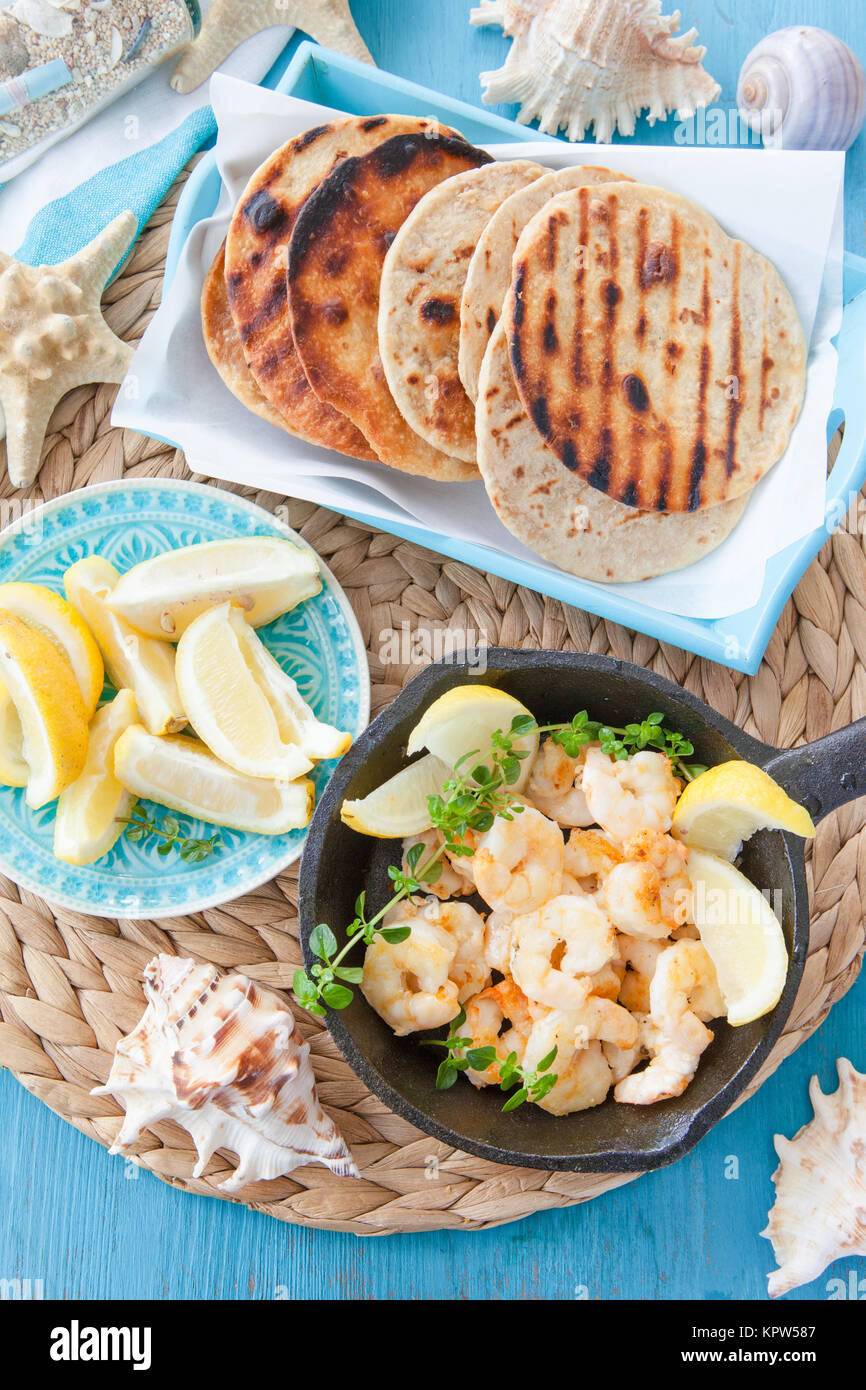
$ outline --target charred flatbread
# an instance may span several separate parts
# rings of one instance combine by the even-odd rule
[[[686,567],[713,551],[733,531],[747,504],[747,495],[698,512],[668,513],[637,509],[614,501],[565,468],[543,442],[521,404],[511,372],[505,323],[501,321],[494,331],[482,364],[477,410],[478,464],[492,505],[508,530],[521,542],[548,561],[576,576],[606,583],[638,581]]]
[[[211,361],[228,389],[246,408],[280,429],[288,430],[288,426],[281,415],[262,394],[248,368],[228,303],[224,274],[225,246],[223,242],[206,276],[203,288],[201,306],[203,339]]]
[[[470,261],[461,299],[458,369],[463,388],[473,402],[477,399],[478,374],[487,345],[500,316],[505,297],[510,287],[512,260],[520,235],[533,216],[554,196],[571,188],[608,182],[629,181],[625,175],[597,166],[576,166],[545,175],[512,195],[499,207],[482,232]]]
[[[319,398],[354,422],[383,462],[404,471],[442,480],[458,480],[478,476],[474,466],[444,454],[414,432],[400,412],[389,389],[378,350],[377,328],[382,267],[388,250],[407,217],[425,193],[448,178],[490,162],[490,156],[455,137],[418,133],[395,137],[361,157],[343,160],[307,201],[296,222],[290,246],[288,277],[289,304],[295,345],[307,377]]]
[[[457,175],[429,191],[411,211],[386,255],[381,280],[378,337],[381,357],[388,385],[400,411],[411,427],[434,447],[468,462],[475,461],[474,409],[461,384],[457,366],[460,332],[460,302],[469,262],[484,227],[506,198],[545,174],[541,166],[527,161],[499,161]]]
[[[783,455],[804,400],[807,350],[803,330],[788,290],[774,266],[747,244],[730,238],[705,211],[675,193],[634,183],[620,183],[562,193],[539,211],[523,232],[513,261],[513,284],[504,308],[513,371],[519,395],[538,432],[567,469],[616,501],[644,509],[678,512],[710,507],[748,491]]]
[[[366,460],[377,457],[360,431],[333,408],[321,402],[310,387],[294,348],[286,299],[286,272],[289,242],[297,216],[306,199],[343,158],[362,154],[398,134],[430,130],[434,123],[424,118],[379,115],[368,117],[344,117],[311,129],[285,144],[266,160],[250,179],[231,222],[226,244],[226,283],[229,303],[249,369],[260,391],[295,433],[310,441]]]

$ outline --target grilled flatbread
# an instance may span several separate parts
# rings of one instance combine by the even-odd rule
[[[309,382],[320,399],[349,418],[367,439],[383,462],[406,472],[443,480],[459,480],[478,476],[475,467],[441,453],[413,431],[402,416],[388,388],[377,346],[380,279],[385,256],[402,224],[423,195],[445,179],[491,162],[488,155],[457,138],[430,133],[397,136],[365,155],[343,161],[306,202],[296,222],[290,246],[288,276],[289,304],[295,345]]]
[[[294,432],[311,442],[371,461],[377,457],[359,430],[333,408],[320,401],[310,387],[294,348],[286,299],[286,271],[289,241],[299,211],[310,194],[344,157],[360,155],[398,134],[429,130],[436,124],[430,120],[398,116],[346,117],[309,130],[281,147],[255,172],[239,202],[228,233],[226,249],[226,282],[230,307],[247,363],[261,392]]]
[[[625,175],[596,166],[577,166],[547,174],[511,195],[497,210],[480,235],[467,272],[460,305],[460,334],[458,368],[461,383],[472,401],[477,400],[477,383],[483,356],[502,309],[511,281],[512,260],[520,235],[528,223],[552,197],[571,188],[610,182],[629,181]]]
[[[225,242],[223,242],[205,278],[201,303],[203,339],[211,361],[229,390],[246,408],[280,429],[288,430],[288,426],[279,413],[261,393],[247,366],[228,303],[224,274]]]
[[[413,429],[434,447],[468,462],[475,462],[474,410],[460,382],[457,369],[460,326],[460,300],[468,266],[478,239],[493,213],[512,193],[544,175],[541,165],[517,160],[496,162],[457,175],[429,191],[410,213],[386,255],[381,280],[378,336],[380,353],[388,385],[401,413]]]
[[[786,448],[805,395],[806,343],[791,297],[776,269],[748,245],[730,238],[706,212],[674,193],[633,183],[620,183],[562,193],[538,213],[522,234],[513,262],[513,284],[504,308],[513,371],[519,394],[537,430],[566,468],[611,498],[639,508],[678,512],[712,506],[746,492],[777,462]]]
[[[492,505],[509,532],[544,559],[579,577],[607,583],[638,581],[682,568],[714,550],[733,530],[746,507],[748,495],[697,512],[667,513],[640,510],[614,501],[565,468],[543,442],[523,408],[511,372],[505,323],[501,321],[494,331],[482,364],[477,411],[478,463]]]

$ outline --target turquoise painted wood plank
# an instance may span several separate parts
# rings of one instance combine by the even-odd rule
[[[792,1135],[811,1115],[805,1086],[814,1071],[828,1090],[835,1084],[834,1059],[843,1054],[866,1071],[866,985],[859,983],[833,1011],[817,1035],[784,1064],[754,1099],[726,1119],[682,1162],[578,1208],[552,1212],[498,1230],[475,1234],[438,1233],[362,1241],[348,1235],[300,1230],[223,1202],[186,1197],[102,1150],[42,1106],[5,1073],[0,1080],[0,1278],[43,1280],[44,1297],[193,1298],[561,1298],[606,1298],[714,1299],[764,1298],[771,1246],[759,1236],[772,1200],[773,1132]],[[479,70],[500,65],[508,46],[497,31],[475,31],[468,26],[468,0],[352,0],[360,28],[380,66],[480,105]],[[866,57],[866,8],[834,0],[680,0],[686,27],[695,22],[708,49],[707,66],[723,85],[723,102],[731,102],[741,60],[753,43],[769,30],[794,22],[818,23],[837,32]],[[866,145],[862,136],[848,160],[848,247],[866,252]],[[866,1279],[866,1261],[843,1260],[795,1298],[826,1298],[831,1277]],[[672,126],[649,129],[642,123],[637,139],[671,140]]]

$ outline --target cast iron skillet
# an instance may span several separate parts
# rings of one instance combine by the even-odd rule
[[[299,915],[305,964],[312,964],[307,940],[315,923],[328,922],[341,942],[358,892],[366,887],[369,905],[378,910],[388,896],[387,865],[399,861],[400,841],[376,841],[345,828],[339,814],[343,798],[361,798],[405,765],[407,735],[431,702],[456,683],[487,683],[516,695],[542,722],[565,721],[585,707],[593,717],[619,726],[658,710],[695,744],[696,760],[710,765],[740,757],[762,766],[818,819],[866,791],[866,718],[810,746],[781,752],[750,737],[691,694],[658,675],[630,663],[599,655],[493,648],[486,653],[487,668],[443,662],[424,669],[374,721],[339,764],[314,815],[301,865]],[[557,1118],[530,1104],[504,1115],[498,1086],[477,1090],[461,1079],[447,1091],[435,1090],[436,1050],[419,1046],[418,1035],[398,1039],[357,992],[348,1010],[328,1013],[327,1024],[344,1057],[373,1093],[400,1115],[443,1142],[495,1162],[557,1170],[610,1172],[648,1170],[668,1164],[682,1156],[727,1112],[768,1055],[791,1012],[808,952],[809,912],[802,840],[777,832],[759,832],[745,847],[740,867],[760,889],[780,892],[782,924],[792,960],[785,989],[774,1012],[744,1027],[714,1024],[715,1036],[684,1096],[648,1107],[626,1106],[609,1099],[596,1109]]]

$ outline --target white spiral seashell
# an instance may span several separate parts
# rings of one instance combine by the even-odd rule
[[[751,129],[761,132],[767,148],[847,150],[858,136],[866,118],[866,80],[860,60],[846,44],[825,30],[809,26],[790,26],[768,35],[753,48],[744,62],[738,82],[737,103],[741,117]]]

